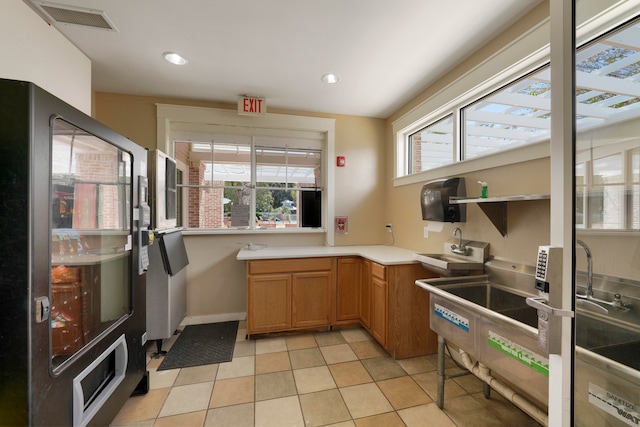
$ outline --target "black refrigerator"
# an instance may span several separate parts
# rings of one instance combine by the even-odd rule
[[[134,390],[144,390],[146,375],[146,302],[145,297],[149,214],[146,172],[147,155],[146,150],[31,83],[0,79],[0,231],[2,251],[0,258],[0,312],[3,320],[0,332],[0,425],[108,425]]]

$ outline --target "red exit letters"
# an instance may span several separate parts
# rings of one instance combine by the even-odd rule
[[[243,96],[238,98],[238,113],[244,115],[264,115],[266,112],[266,104],[262,98],[259,98]]]

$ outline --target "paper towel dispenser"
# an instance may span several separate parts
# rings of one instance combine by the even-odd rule
[[[464,178],[449,178],[428,182],[422,187],[421,194],[421,200],[422,216],[423,220],[446,222],[466,222],[466,204],[449,204],[450,197],[466,197],[466,191],[465,182]]]

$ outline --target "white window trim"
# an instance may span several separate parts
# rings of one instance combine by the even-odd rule
[[[550,157],[550,144],[549,140],[539,142],[503,151],[408,175],[404,175],[408,169],[406,163],[407,159],[406,142],[409,135],[453,112],[454,122],[454,134],[460,130],[460,110],[467,105],[531,72],[549,62],[550,52],[549,38],[551,21],[547,18],[501,50],[492,55],[457,79],[391,123],[394,137],[394,187],[418,183],[444,177],[458,175],[535,159]],[[586,21],[580,23],[576,35],[578,45],[595,38],[625,21],[640,9],[640,1],[633,0],[628,2],[620,2],[597,13],[592,10],[583,10],[583,16],[593,17]],[[585,6],[598,10],[603,6],[592,3]],[[457,147],[460,147],[459,134],[455,139]],[[524,58],[521,52],[531,52]]]
[[[257,130],[267,134],[284,130],[291,133],[302,132],[317,132],[325,136],[326,144],[323,151],[323,189],[322,202],[324,207],[322,220],[325,228],[319,230],[291,229],[286,231],[254,230],[189,230],[189,234],[268,234],[291,233],[326,233],[326,241],[329,246],[333,246],[334,242],[333,218],[335,211],[334,201],[335,171],[328,159],[335,157],[335,119],[268,113],[263,116],[241,116],[234,110],[164,104],[157,103],[157,148],[173,157],[173,150],[172,131],[179,130],[191,130],[195,132],[216,128],[218,131],[227,127],[234,129],[236,133],[243,128],[250,132]]]
[[[408,185],[448,176],[456,175],[549,156],[549,140],[466,160],[409,175],[399,175],[406,170],[406,143],[408,136],[429,124],[449,114],[453,114],[456,146],[459,146],[460,113],[461,109],[485,95],[532,71],[548,62],[549,54],[549,22],[547,18],[524,35],[484,61],[392,123],[392,129],[395,139],[394,186]],[[533,52],[523,59],[522,52]]]

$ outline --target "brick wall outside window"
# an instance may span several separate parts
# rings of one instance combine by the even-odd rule
[[[188,228],[222,228],[224,223],[224,207],[223,203],[224,193],[224,188],[209,188],[212,186],[221,186],[225,183],[221,181],[216,181],[212,182],[205,179],[206,165],[202,162],[189,166],[189,184],[210,187],[208,188],[188,188]]]
[[[104,229],[121,229],[124,225],[122,222],[121,213],[122,205],[125,201],[120,193],[118,186],[119,159],[117,150],[110,152],[104,152],[76,153],[76,177],[79,181],[89,183],[96,183],[96,189],[93,200],[75,200],[74,203],[79,207],[88,203],[95,203],[95,207],[97,216],[97,228]]]
[[[422,171],[422,148],[421,133],[419,132],[412,136],[411,151],[412,149],[411,157],[412,159],[411,172],[414,173]]]

